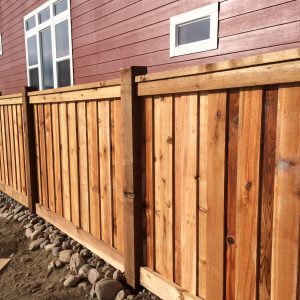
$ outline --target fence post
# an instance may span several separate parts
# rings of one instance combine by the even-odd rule
[[[35,140],[34,117],[33,106],[29,104],[28,92],[35,90],[34,88],[30,87],[22,87],[22,107],[23,125],[23,129],[25,149],[25,158],[27,194],[28,200],[28,207],[31,212],[35,212],[35,202],[38,197],[37,177],[36,164],[36,153]]]
[[[139,287],[140,267],[142,263],[143,254],[142,235],[142,177],[141,152],[142,102],[138,100],[137,89],[137,85],[135,82],[135,76],[142,75],[147,73],[147,67],[132,67],[121,69],[121,95],[123,142],[123,182],[124,204],[124,216],[126,216],[126,222],[124,222],[124,265],[127,282],[134,288]]]

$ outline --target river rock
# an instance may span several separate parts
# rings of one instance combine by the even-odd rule
[[[36,240],[41,234],[42,236],[42,230],[38,229],[36,230],[30,235],[30,239],[32,240]]]
[[[28,239],[30,237],[33,232],[32,228],[27,228],[25,232],[25,235]]]
[[[62,247],[60,247],[56,246],[52,248],[52,254],[56,257],[58,257],[60,252],[63,250]]]
[[[50,244],[50,243],[49,239],[46,239],[42,244],[41,242],[40,248],[43,249],[49,244]]]
[[[114,299],[117,295],[123,288],[122,284],[118,281],[113,279],[103,279],[99,281],[98,281],[95,286],[95,290],[97,297],[98,300],[114,300]]]
[[[122,300],[126,299],[127,295],[125,291],[124,290],[120,290],[122,291],[119,291],[117,295],[115,296],[114,300]]]
[[[85,264],[86,264],[86,262],[84,258],[79,254],[78,253],[74,253],[71,257],[70,262],[70,270],[77,273],[81,267]]]
[[[29,250],[31,251],[38,250],[36,249],[40,248],[40,244],[44,242],[45,240],[45,238],[40,238],[32,242],[31,243],[29,247]]]
[[[98,281],[103,278],[103,273],[100,273],[96,270],[98,269],[93,268],[89,271],[88,275],[88,279],[91,284],[95,284]]]
[[[79,276],[84,277],[88,277],[88,275],[90,271],[93,268],[88,264],[83,265],[79,270],[78,273]]]
[[[117,271],[114,271],[113,275],[113,279],[120,281],[122,279],[123,275],[123,273],[119,270],[115,270]]]
[[[65,280],[63,284],[65,285],[63,286],[69,287],[73,287],[77,285],[80,280],[80,277],[77,275],[71,275],[69,276],[68,276],[66,280]]]
[[[110,269],[111,270],[107,270],[105,273],[105,278],[109,278],[112,279],[113,277],[114,271]]]
[[[52,249],[56,246],[53,244],[49,244],[45,246],[46,253],[47,252],[52,252]]]
[[[62,250],[59,254],[59,260],[63,263],[69,263],[72,255],[75,253],[73,250]]]

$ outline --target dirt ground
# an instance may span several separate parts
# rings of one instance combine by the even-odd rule
[[[77,287],[73,288],[66,288],[58,281],[68,273],[66,267],[53,270],[49,275],[47,267],[49,263],[53,260],[53,255],[43,250],[31,251],[28,250],[30,240],[25,237],[25,230],[22,225],[14,221],[8,222],[4,219],[0,219],[0,258],[8,258],[13,254],[11,261],[0,273],[0,300],[13,300],[17,299],[24,300],[30,299],[31,300],[41,299],[46,300],[56,300],[60,299],[67,300],[87,299],[87,295],[89,291],[85,291]]]

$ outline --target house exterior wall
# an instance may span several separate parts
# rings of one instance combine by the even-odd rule
[[[153,72],[193,65],[210,63],[222,60],[291,48],[300,47],[300,0],[230,0],[220,1],[219,26],[219,42],[218,49],[194,54],[169,58],[169,17],[215,2],[215,0],[71,0],[72,34],[73,49],[74,79],[75,84],[91,82],[119,77],[119,69],[124,66],[137,65],[143,65],[148,66],[148,72]],[[0,0],[0,32],[2,36],[3,54],[0,58],[0,91],[3,95],[12,93],[19,92],[21,87],[27,84],[24,31],[23,24],[23,17],[46,1],[42,0]]]

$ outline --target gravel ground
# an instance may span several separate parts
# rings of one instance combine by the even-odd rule
[[[32,214],[20,204],[0,193],[0,258],[11,258],[10,262],[0,273],[0,299],[12,300],[17,299],[24,300],[28,299],[33,300],[40,299],[47,300],[64,299],[69,300],[85,299],[112,300],[158,300],[160,299],[145,289],[136,294],[128,287],[123,272],[117,270],[52,225],[36,215]]]

